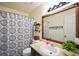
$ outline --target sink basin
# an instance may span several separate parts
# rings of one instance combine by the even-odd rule
[[[57,56],[61,55],[61,53],[60,48],[56,47],[57,46],[46,45],[42,45],[41,47],[40,45],[41,52],[45,54],[47,56]]]

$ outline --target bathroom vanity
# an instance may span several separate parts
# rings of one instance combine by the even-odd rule
[[[49,44],[46,44],[46,42],[43,41],[41,41],[34,43],[30,45],[31,46],[31,54],[32,56],[79,56],[79,54],[73,52],[68,51],[62,48],[62,45],[61,44],[55,43],[53,42],[51,43],[50,41]],[[51,44],[53,44],[53,46],[50,46]],[[54,49],[56,47],[56,49]],[[53,52],[51,50],[53,50]],[[51,47],[54,47],[54,48]],[[50,50],[50,51],[49,50]],[[55,53],[54,53],[55,52]]]
[[[37,50],[36,52],[37,48],[36,48],[32,45],[31,48],[31,56],[42,56]]]
[[[31,44],[31,55],[34,56],[64,56],[65,55],[61,50],[61,48],[57,47],[59,46],[48,44],[46,44],[46,42],[39,41],[39,42]]]

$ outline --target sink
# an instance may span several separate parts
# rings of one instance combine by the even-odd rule
[[[43,53],[47,56],[58,56],[62,55],[59,47],[55,46],[47,45],[41,45],[40,48],[42,53]]]

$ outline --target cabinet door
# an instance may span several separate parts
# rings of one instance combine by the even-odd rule
[[[73,9],[75,8],[71,9],[67,11],[66,10],[66,14],[64,18],[64,34],[65,40],[71,40],[75,39],[76,35],[76,20],[75,9]]]

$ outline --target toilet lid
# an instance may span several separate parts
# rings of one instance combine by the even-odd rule
[[[27,48],[23,50],[23,53],[27,53],[25,54],[30,53],[31,53],[31,48]]]

